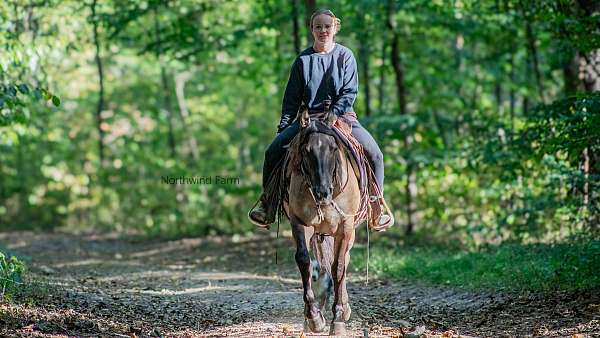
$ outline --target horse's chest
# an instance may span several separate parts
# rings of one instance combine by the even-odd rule
[[[312,226],[317,233],[332,235],[336,233],[339,224],[341,224],[342,220],[338,212],[330,206],[321,207],[320,211],[313,205],[311,206],[304,206],[301,212],[297,212],[297,216],[303,221],[306,226]]]

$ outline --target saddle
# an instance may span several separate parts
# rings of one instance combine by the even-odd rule
[[[345,150],[349,157],[352,168],[359,181],[360,195],[360,205],[358,213],[355,218],[355,227],[359,225],[367,219],[372,225],[382,211],[382,206],[378,199],[381,197],[381,191],[377,185],[374,173],[364,152],[363,146],[354,137],[351,133],[352,129],[350,121],[342,115],[336,119],[331,128],[326,127],[323,123],[317,132],[323,132],[335,137],[339,146]],[[283,216],[289,219],[289,215],[285,211],[283,205],[289,201],[288,190],[291,177],[290,162],[290,149],[297,143],[301,141],[298,134],[292,140],[289,147],[287,149],[286,154],[274,170],[265,190],[268,204],[275,208],[279,220]],[[378,198],[370,198],[374,196]]]

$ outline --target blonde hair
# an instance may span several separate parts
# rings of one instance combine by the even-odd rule
[[[336,35],[339,31],[341,27],[341,20],[335,16],[333,12],[331,10],[327,9],[319,9],[312,14],[310,18],[309,28],[310,28],[312,32],[313,26],[313,22],[315,17],[322,14],[328,15],[334,19],[334,24],[336,28],[335,33]]]

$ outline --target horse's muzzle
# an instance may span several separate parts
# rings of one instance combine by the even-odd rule
[[[317,204],[324,205],[330,204],[332,200],[333,190],[333,186],[320,185],[315,187],[314,192]]]

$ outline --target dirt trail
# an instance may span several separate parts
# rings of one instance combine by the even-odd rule
[[[18,254],[26,259],[30,268],[28,280],[34,286],[19,294],[13,303],[0,305],[0,336],[62,337],[67,336],[153,337],[242,336],[300,336],[302,332],[302,302],[301,285],[293,258],[293,243],[287,238],[279,238],[279,265],[274,265],[273,248],[277,240],[266,235],[244,237],[142,242],[121,240],[111,235],[81,235],[18,233],[0,233],[0,246]],[[350,300],[353,312],[349,327],[355,336],[397,336],[421,326],[425,327],[426,336],[565,336],[600,336],[600,290],[546,294],[517,294],[467,291],[445,286],[430,286],[401,281],[375,280],[364,286],[362,273],[353,273],[349,286]]]

